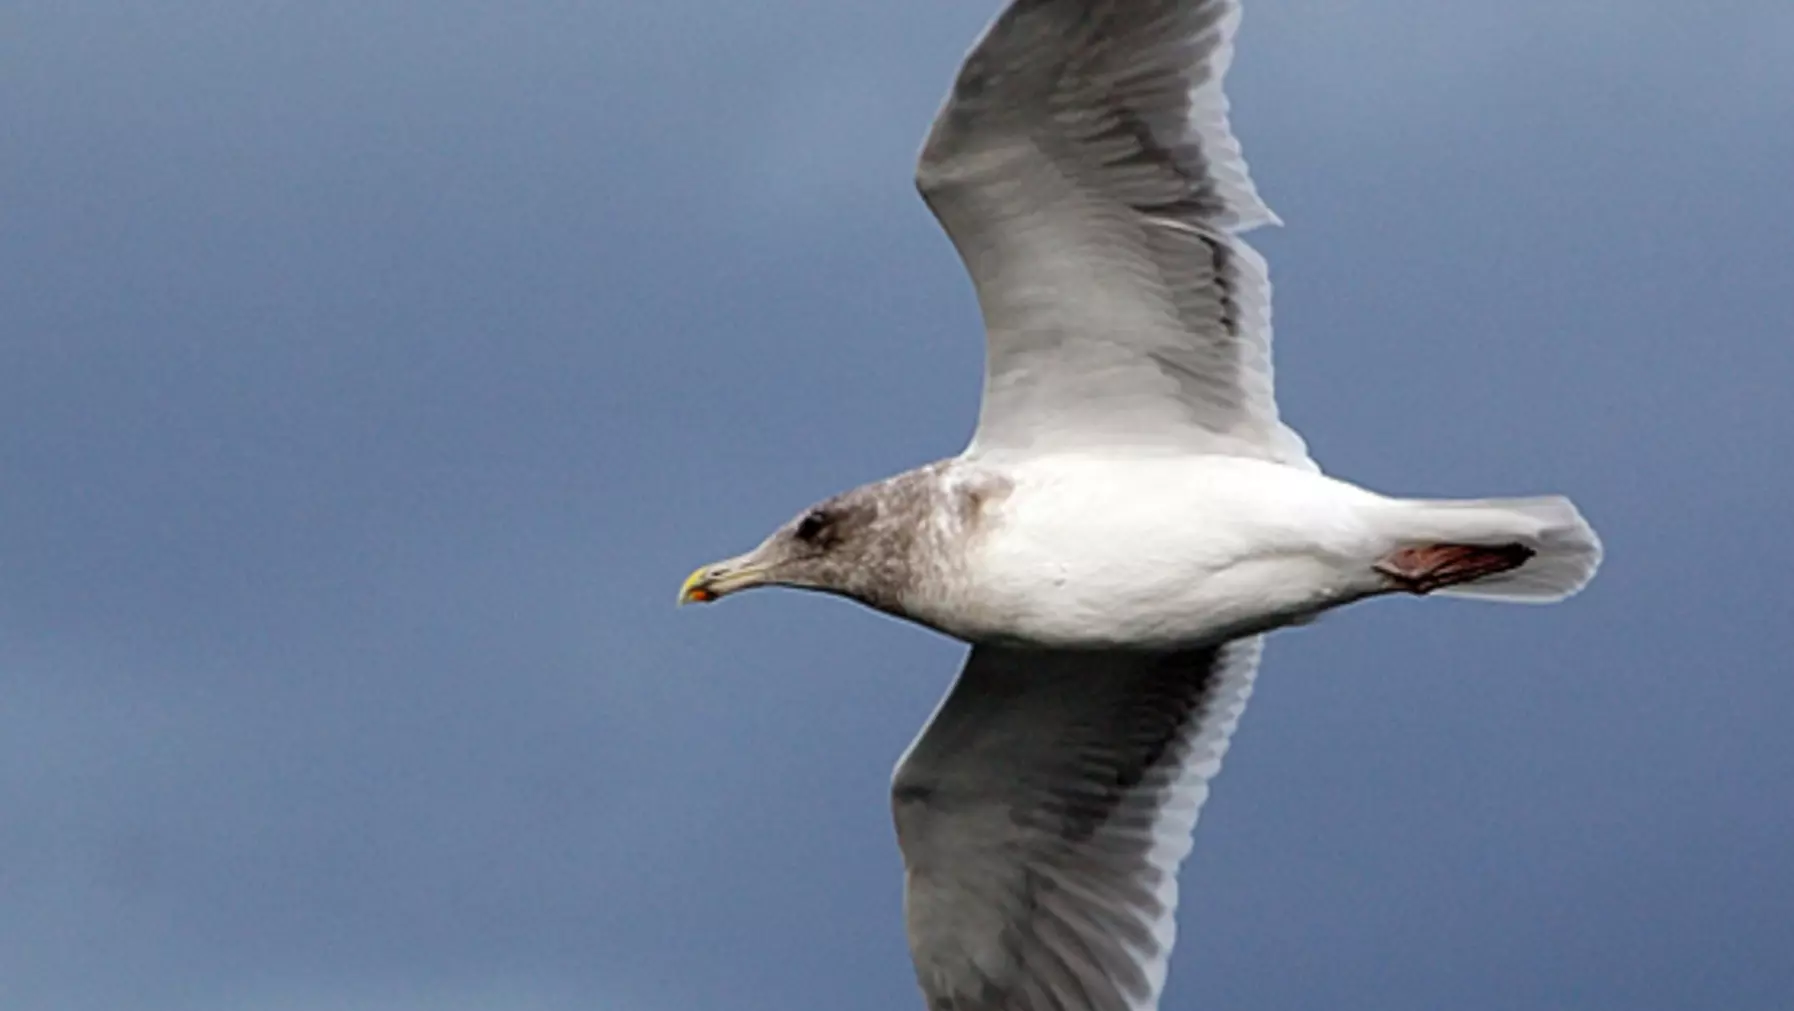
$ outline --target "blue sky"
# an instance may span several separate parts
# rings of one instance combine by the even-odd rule
[[[23,1009],[604,1011],[919,1006],[900,929],[900,877],[885,795],[891,765],[952,677],[961,647],[833,600],[776,592],[675,612],[673,592],[691,566],[741,549],[813,498],[959,450],[974,420],[981,350],[970,285],[909,184],[911,157],[955,66],[994,3],[191,3],[9,3],[0,12],[0,1005]],[[1328,470],[1386,492],[1445,495],[1572,493],[1608,540],[1609,564],[1585,596],[1550,610],[1434,601],[1369,604],[1277,638],[1189,861],[1167,1008],[1776,1009],[1794,1006],[1794,838],[1789,503],[1794,500],[1793,291],[1794,10],[1779,0],[1525,0],[1477,9],[1418,0],[1252,0],[1229,90],[1259,188],[1289,225],[1255,237],[1274,269],[1283,409]]]

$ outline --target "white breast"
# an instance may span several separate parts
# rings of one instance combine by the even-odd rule
[[[942,630],[972,641],[1019,641],[1063,647],[1137,646],[1168,647],[1227,637],[1293,621],[1372,591],[1377,584],[1369,565],[1378,547],[1362,518],[1380,497],[1322,475],[1264,461],[1219,456],[1055,457],[1036,458],[1002,469],[1014,485],[967,547],[962,574],[943,610]]]

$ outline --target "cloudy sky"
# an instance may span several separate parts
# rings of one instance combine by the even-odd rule
[[[891,765],[956,670],[960,646],[831,600],[776,592],[675,612],[674,591],[691,566],[741,549],[812,499],[960,449],[974,419],[981,351],[970,285],[908,182],[917,140],[993,0],[864,3],[601,0],[118,3],[0,2],[0,1006],[25,1010],[495,1011],[915,1008],[885,790]],[[1251,1],[1230,92],[1261,190],[1289,224],[1255,239],[1274,264],[1284,410],[1328,469],[1389,493],[1573,493],[1607,538],[1609,565],[1584,597],[1550,610],[1430,601],[1369,604],[1279,638],[1197,836],[1166,1009],[1784,1009],[1794,1005],[1794,593],[1794,405],[1788,294],[1794,290],[1794,9],[1784,0]]]

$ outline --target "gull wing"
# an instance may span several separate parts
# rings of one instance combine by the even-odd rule
[[[1301,439],[1279,421],[1272,385],[1269,283],[1264,260],[1235,233],[1276,220],[1254,190],[1229,125],[1222,84],[1239,15],[1237,0],[1014,0],[970,51],[925,143],[917,169],[917,186],[958,250],[976,286],[987,330],[986,377],[978,426],[969,455],[1113,448],[1120,445],[1249,456],[1312,467]]]
[[[1078,652],[976,646],[951,691],[898,766],[893,783],[894,818],[906,868],[906,916],[913,961],[930,1009],[949,1011],[1143,1011],[1156,1008],[1173,942],[1178,866],[1190,850],[1196,817],[1252,687],[1262,642],[1251,637],[1215,647],[1174,653]]]

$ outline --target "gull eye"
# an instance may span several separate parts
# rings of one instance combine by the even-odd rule
[[[794,532],[795,537],[804,542],[813,542],[829,526],[831,519],[827,514],[820,510],[812,510],[800,520]]]

